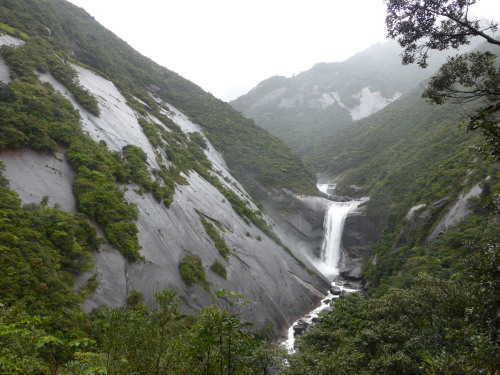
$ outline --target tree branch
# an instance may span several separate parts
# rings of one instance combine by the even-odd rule
[[[500,45],[500,40],[497,40],[483,32],[483,31],[477,29],[470,25],[469,20],[468,22],[466,17],[466,21],[462,21],[462,20],[450,14],[437,12],[436,14],[450,19],[457,23],[458,24],[470,30],[473,35],[480,36],[482,37],[491,44]],[[486,29],[487,30],[490,28]]]

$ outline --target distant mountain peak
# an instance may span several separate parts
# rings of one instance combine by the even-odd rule
[[[415,66],[403,66],[400,61],[400,48],[396,42],[391,40],[383,43],[378,43],[342,62],[319,62],[310,69],[292,77],[275,76],[264,80],[246,94],[229,103],[245,115],[254,119],[257,123],[282,139],[294,149],[303,154],[325,136],[330,134],[337,129],[341,129],[353,122],[370,116],[396,100],[404,93],[412,89],[434,72],[433,67],[443,62],[446,57],[445,53],[434,55],[434,65],[425,70]]]

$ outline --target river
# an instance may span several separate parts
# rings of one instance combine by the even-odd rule
[[[359,201],[337,202],[331,202],[326,213],[323,226],[324,230],[324,235],[321,250],[321,259],[311,259],[311,261],[320,272],[332,282],[332,289],[335,293],[330,292],[322,301],[321,305],[298,320],[288,329],[288,336],[284,344],[289,352],[293,352],[296,331],[301,331],[301,328],[311,324],[319,314],[329,308],[332,300],[339,297],[341,293],[353,293],[357,290],[344,287],[342,281],[336,281],[340,269],[343,265],[343,255],[341,239],[345,221],[347,215],[365,200],[357,200]],[[335,185],[329,184],[319,184],[317,189],[328,195],[335,187]]]

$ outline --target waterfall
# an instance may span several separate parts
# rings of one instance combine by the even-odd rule
[[[326,213],[324,221],[324,234],[321,251],[321,262],[316,264],[316,267],[328,278],[332,280],[334,276],[338,275],[339,271],[339,267],[342,257],[341,241],[345,220],[349,212],[354,208],[358,206],[361,202],[357,201],[351,201],[349,202],[331,202]]]
[[[335,190],[336,184],[317,184],[317,186],[318,190],[327,195],[328,195],[333,191]]]
[[[344,287],[341,281],[333,282],[334,278],[339,274],[339,267],[342,260],[342,255],[341,240],[346,218],[349,212],[357,207],[362,203],[367,202],[366,197],[358,201],[338,202],[331,202],[328,207],[324,220],[324,234],[321,251],[321,260],[317,261],[310,259],[317,269],[326,277],[331,280],[333,285],[340,291],[351,293],[357,291]],[[323,301],[321,305],[294,323],[288,330],[287,340],[283,342],[289,353],[294,353],[295,332],[296,328],[302,325],[310,326],[319,313],[323,312],[327,307],[331,306],[331,301],[340,296],[337,294],[332,294],[332,289]],[[317,185],[320,191],[327,193],[331,185],[325,184],[323,185]]]

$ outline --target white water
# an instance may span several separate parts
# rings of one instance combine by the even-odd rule
[[[317,184],[317,187],[319,191],[323,193],[328,195],[329,194],[328,191],[329,190],[335,189],[336,184]]]
[[[283,343],[289,353],[293,353],[294,351],[295,336],[294,333],[294,326],[300,323],[300,321],[304,321],[310,325],[314,318],[317,318],[322,311],[323,310],[331,305],[331,301],[340,297],[339,295],[333,295],[330,291],[327,296],[321,301],[321,305],[315,309],[311,311],[302,318],[295,321],[293,325],[288,329],[287,339]],[[332,283],[332,285],[335,285],[343,291],[344,291],[348,294],[352,293],[357,292],[357,290],[344,287],[340,283]]]
[[[341,240],[346,217],[350,211],[361,203],[360,201],[351,201],[349,202],[331,202],[324,219],[324,234],[321,252],[321,262],[317,262],[315,265],[319,271],[332,281],[335,276],[339,274],[339,268],[342,256]]]
[[[317,269],[332,281],[332,285],[338,286],[342,290],[348,293],[357,292],[353,289],[345,288],[341,282],[333,282],[335,278],[339,273],[339,267],[341,266],[342,254],[341,240],[346,218],[350,211],[354,209],[360,204],[366,201],[366,198],[359,201],[339,202],[331,202],[325,215],[324,224],[324,234],[321,252],[321,260],[317,261],[311,260]],[[293,353],[295,340],[294,333],[294,326],[304,321],[309,323],[320,314],[322,310],[329,306],[332,300],[339,297],[338,295],[332,295],[330,291],[324,300],[323,298],[321,305],[294,323],[288,330],[288,335],[287,339],[283,344],[287,349],[289,353]],[[318,185],[319,190],[326,193],[330,185],[326,184]]]

